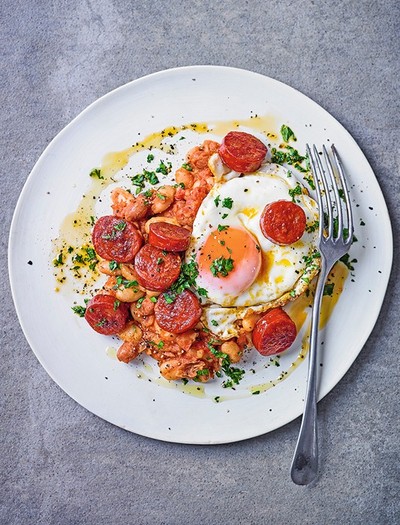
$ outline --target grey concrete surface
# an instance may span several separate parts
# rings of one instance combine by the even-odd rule
[[[0,4],[1,172],[1,295],[3,299],[0,398],[0,523],[5,524],[242,524],[400,524],[399,481],[399,276],[398,251],[399,225],[399,54],[400,5],[397,1],[239,0],[143,1],[115,0],[2,0]],[[368,158],[379,181],[391,215],[395,241],[395,260],[388,292],[378,322],[356,362],[335,389],[319,404],[322,464],[319,480],[309,488],[296,487],[290,480],[289,469],[299,426],[299,419],[267,435],[235,444],[206,447],[162,443],[126,432],[92,415],[67,396],[45,373],[26,342],[14,309],[7,276],[7,238],[13,211],[26,178],[46,145],[72,118],[101,95],[129,81],[162,69],[193,64],[216,64],[244,68],[276,78],[302,91],[334,115],[352,134]]]

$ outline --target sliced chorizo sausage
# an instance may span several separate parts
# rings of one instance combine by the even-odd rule
[[[267,153],[267,147],[256,137],[248,133],[236,131],[231,131],[226,135],[222,141],[218,152],[223,162],[230,168],[235,171],[243,173],[250,173],[255,171],[259,168]]]
[[[160,295],[155,306],[155,317],[158,324],[162,329],[172,333],[179,334],[191,329],[199,322],[202,313],[202,309],[198,299],[190,290],[184,290],[172,302],[167,299],[164,294]]]
[[[129,310],[126,303],[120,303],[114,296],[107,294],[97,294],[89,301],[86,308],[85,317],[86,320],[93,329],[97,332],[104,335],[113,335],[122,331],[125,327],[127,323],[129,315]]]
[[[278,354],[289,348],[293,343],[297,335],[296,325],[286,312],[281,308],[275,308],[270,310],[257,322],[252,334],[252,340],[255,347],[261,355],[268,356]]]
[[[303,209],[298,205],[290,201],[283,200],[279,200],[266,205],[260,218],[260,227],[263,235],[273,243],[281,245],[288,245],[293,243],[300,239],[305,231],[306,223],[306,215]]]
[[[165,291],[176,281],[180,274],[181,262],[180,256],[176,253],[167,252],[149,244],[147,244],[140,249],[135,258],[134,264],[139,284],[145,288],[152,291]]]
[[[92,239],[95,250],[99,256],[109,261],[113,260],[119,263],[125,263],[132,262],[136,254],[139,250],[143,243],[143,239],[141,234],[133,224],[123,219],[111,215],[109,216],[104,216],[97,220],[92,233]]]
[[[149,227],[149,233],[148,242],[152,245],[160,249],[175,252],[185,251],[188,247],[190,242],[190,233],[186,228],[166,222],[152,222]]]

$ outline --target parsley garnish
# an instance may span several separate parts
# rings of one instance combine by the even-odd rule
[[[211,272],[213,276],[217,277],[221,276],[226,277],[230,271],[232,271],[234,267],[234,262],[232,258],[227,259],[222,256],[213,261],[210,267]]]
[[[302,193],[302,189],[301,185],[297,182],[296,186],[293,188],[288,190],[288,192],[294,203],[295,201],[295,196],[297,195],[301,195]]]
[[[93,178],[104,179],[104,176],[101,175],[101,170],[97,168],[93,168],[89,175],[89,176]]]
[[[86,308],[82,306],[73,306],[72,308],[73,312],[81,317],[84,317],[86,310]]]
[[[61,251],[58,256],[53,260],[53,265],[56,267],[62,265],[64,262],[63,258],[63,254]]]
[[[183,165],[182,163],[182,168],[183,168],[188,171],[190,172],[193,171],[193,170],[192,166],[188,163],[184,163]]]
[[[135,194],[136,193],[137,194],[145,187],[145,183],[147,182],[153,185],[158,184],[159,180],[155,172],[153,171],[149,171],[145,169],[144,168],[142,174],[138,174],[133,177],[131,177],[132,184],[137,187]]]
[[[230,209],[232,208],[233,203],[233,199],[229,197],[225,198],[224,198],[222,202],[222,207],[224,207]]]
[[[350,254],[348,253],[343,256],[340,259],[341,262],[346,265],[346,266],[350,271],[354,271],[354,267],[353,264],[358,262],[357,259],[354,259],[350,260]]]
[[[178,278],[167,292],[164,293],[164,298],[168,305],[169,304],[173,303],[177,296],[185,290],[192,287],[196,288],[196,279],[198,275],[198,269],[197,264],[193,259],[188,263],[182,263],[181,268],[180,274]],[[202,296],[207,296],[207,291],[203,288],[197,288],[198,294]]]
[[[154,155],[152,154],[148,154],[147,157],[147,162],[149,163],[153,161],[154,159]]]
[[[114,302],[113,309],[116,310],[117,310],[120,305],[120,301],[119,300],[115,300]]]
[[[119,262],[118,264],[115,260],[109,262],[109,269],[112,271],[119,269],[120,267]]]
[[[221,360],[221,369],[229,379],[222,384],[223,388],[232,388],[234,384],[239,384],[240,381],[245,373],[245,371],[241,369],[231,366],[230,358],[228,354],[224,353],[217,349],[210,343],[208,343],[208,347],[213,355]]]
[[[332,296],[334,288],[334,283],[326,283],[324,287],[323,295]]]
[[[221,201],[219,194],[214,200],[215,206],[218,207],[220,203],[220,199]]]
[[[218,225],[218,227],[217,228],[219,232],[225,231],[230,227],[227,225]]]
[[[126,228],[127,224],[126,222],[121,220],[120,222],[116,223],[113,227],[113,229],[110,234],[103,234],[102,237],[103,239],[108,240],[112,240],[116,238],[117,232],[123,231]]]
[[[306,225],[306,232],[311,233],[317,230],[318,230],[319,226],[319,221],[317,220],[312,223],[308,225]]]
[[[290,127],[286,126],[287,125],[282,125],[280,130],[283,140],[287,143],[292,138],[293,141],[297,140],[293,132]]]
[[[167,166],[161,159],[159,166],[156,168],[156,172],[161,174],[166,175],[170,172],[172,168],[172,165],[169,161]],[[150,181],[148,181],[152,183],[150,184],[156,184]],[[158,178],[157,181],[158,183]]]
[[[115,290],[120,289],[121,286],[125,288],[130,288],[139,286],[137,281],[135,280],[127,280],[122,277],[124,276],[117,276],[116,279],[116,285],[113,286],[113,290],[114,288]]]

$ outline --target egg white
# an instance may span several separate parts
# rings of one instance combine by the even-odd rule
[[[218,229],[219,225],[245,229],[252,235],[261,249],[263,263],[258,277],[249,288],[236,296],[230,294],[228,290],[218,287],[210,288],[200,274],[197,279],[197,286],[207,289],[208,294],[204,308],[203,320],[212,332],[224,339],[237,335],[235,325],[236,319],[241,319],[250,311],[264,311],[272,306],[284,304],[304,289],[309,280],[309,268],[306,263],[306,258],[316,249],[318,230],[311,227],[318,221],[317,204],[309,195],[298,179],[287,169],[279,165],[267,163],[256,172],[241,176],[237,172],[220,171],[219,181],[214,186],[199,208],[193,227],[191,243],[187,253],[187,258],[196,257],[211,232]],[[303,193],[294,195],[295,202],[304,209],[307,220],[307,228],[300,240],[288,246],[281,246],[273,243],[262,234],[260,227],[260,217],[266,205],[277,200],[293,200],[288,190],[294,190],[300,184]],[[231,209],[222,206],[222,201],[227,198],[233,199]]]

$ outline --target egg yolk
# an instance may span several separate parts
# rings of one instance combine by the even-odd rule
[[[212,290],[223,290],[224,294],[236,296],[251,286],[260,271],[262,259],[260,247],[251,235],[246,230],[227,226],[211,232],[207,238],[197,257],[199,273],[207,287],[210,297],[212,297]]]

